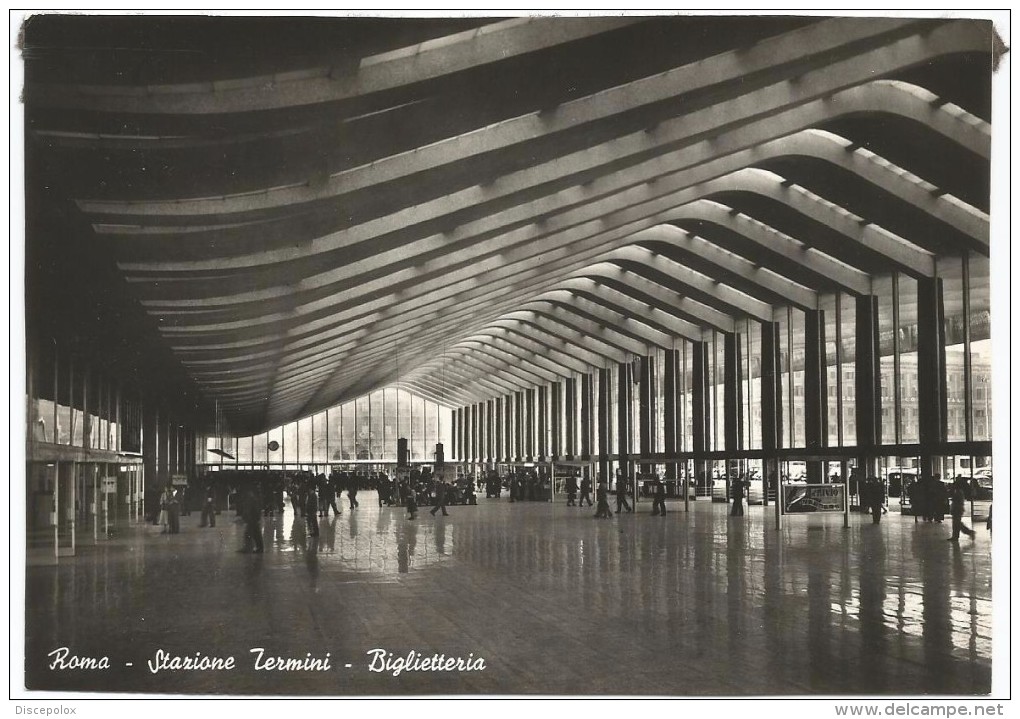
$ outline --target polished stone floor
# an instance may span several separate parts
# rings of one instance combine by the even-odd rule
[[[988,694],[991,682],[991,537],[981,526],[976,539],[947,543],[949,528],[891,514],[877,527],[865,515],[853,515],[846,530],[839,515],[787,517],[783,530],[775,531],[771,512],[752,506],[743,518],[728,518],[725,505],[698,501],[687,514],[675,503],[666,517],[652,517],[645,501],[636,513],[596,521],[591,511],[550,504],[481,500],[478,507],[453,507],[445,518],[422,513],[411,522],[400,508],[377,508],[373,493],[363,493],[361,507],[324,522],[315,542],[290,512],[264,522],[265,554],[238,554],[244,527],[225,511],[214,529],[199,528],[199,514],[184,517],[179,535],[162,535],[158,526],[128,525],[56,566],[27,568],[26,684],[30,689],[149,693],[350,695],[441,694],[709,695]],[[405,657],[409,651],[484,660],[483,670],[375,672],[369,668],[373,648]],[[232,670],[148,670],[159,650],[183,656],[235,657]],[[255,670],[255,647],[285,659],[329,658],[329,671]],[[109,657],[109,669],[51,669],[48,654],[62,646],[75,656]]]

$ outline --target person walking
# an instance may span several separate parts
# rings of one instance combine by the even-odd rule
[[[578,504],[579,508],[584,506],[586,500],[590,508],[592,506],[591,491],[592,487],[590,478],[586,476],[581,479],[580,488],[581,496]]]
[[[661,478],[656,476],[653,486],[653,499],[652,516],[666,516],[665,502],[666,490],[665,485]]]
[[[629,513],[634,512],[627,500],[627,478],[622,472],[617,476],[616,491],[616,510],[617,514],[621,514],[621,507]]]
[[[328,517],[331,508],[336,516],[341,513],[336,504],[336,497],[337,489],[336,484],[331,476],[328,480],[324,475],[320,475],[322,484],[324,488],[324,499],[321,507],[324,517]]]
[[[566,479],[567,506],[576,506],[576,502],[578,486],[577,477],[573,473]]]
[[[950,509],[952,520],[952,535],[947,541],[957,542],[961,531],[969,536],[973,539],[976,536],[974,530],[964,524],[962,520],[966,501],[966,496],[962,482],[954,482],[951,489],[950,500]]]
[[[352,473],[351,473],[348,480],[347,491],[350,507],[352,510],[358,507],[359,505],[357,498],[358,488],[358,478]]]
[[[441,508],[443,516],[449,516],[446,507],[447,501],[448,487],[443,477],[437,477],[435,485],[435,504],[430,513],[433,517]]]

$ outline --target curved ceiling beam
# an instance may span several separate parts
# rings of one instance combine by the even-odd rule
[[[462,339],[457,345],[464,347],[489,347],[500,352],[509,359],[527,364],[539,369],[548,381],[556,381],[560,378],[569,376],[573,373],[570,366],[565,365],[559,360],[525,348],[512,337],[503,336],[494,330],[487,333],[478,333]]]
[[[333,102],[410,85],[617,29],[644,19],[622,17],[590,17],[582,19],[533,17],[512,19],[437,38],[413,46],[361,58],[353,73],[344,66],[322,66],[270,75],[191,84],[132,86],[100,86],[30,83],[26,86],[26,101],[37,107],[145,114],[214,114],[248,112]]]
[[[554,381],[565,373],[569,374],[563,367],[540,357],[536,357],[507,342],[490,338],[486,341],[463,339],[451,347],[451,351],[462,352],[476,352],[489,355],[500,362],[516,364],[541,380],[547,382]]]
[[[543,305],[551,307],[554,313],[566,313],[611,330],[614,336],[624,337],[646,348],[654,346],[663,347],[670,347],[674,341],[671,336],[657,328],[625,315],[619,311],[610,309],[564,290],[552,290],[520,305],[520,309],[530,309],[534,308],[538,311],[546,311]]]
[[[788,135],[841,115],[867,112],[922,111],[934,116],[928,126],[959,145],[972,136],[986,137],[984,133],[942,109],[934,109],[894,83],[873,83],[792,108],[770,118],[759,119],[719,133],[717,129],[726,117],[712,118],[711,128],[716,128],[712,141],[699,142],[623,170],[608,173],[586,186],[569,188],[524,205],[488,213],[484,218],[417,240],[369,259],[306,278],[301,286],[311,289],[356,276],[376,266],[389,264],[389,257],[404,259],[458,243],[469,237],[546,215],[561,207],[598,198],[600,205],[609,193],[624,199],[629,196],[618,191],[639,182],[654,182],[656,192],[644,192],[635,199],[640,201],[699,182],[704,182],[763,160],[771,153],[765,148],[752,149],[757,145],[777,140],[781,144]],[[309,259],[322,252],[333,251],[416,225],[439,214],[429,212],[429,202],[303,244],[302,255]],[[159,272],[169,276],[175,271],[190,272],[210,271],[220,268],[256,267],[294,259],[293,250],[261,252],[253,255],[207,260],[170,261],[168,248]],[[465,198],[468,204],[446,204],[444,213],[483,203],[492,198]],[[681,183],[691,169],[726,157],[718,166],[703,168],[691,182]],[[119,263],[128,274],[148,269],[145,263],[127,262]],[[580,152],[583,158],[615,156],[604,152]],[[263,291],[255,297],[261,300],[273,296]],[[551,163],[562,171],[565,161]],[[771,147],[773,152],[782,154],[782,147]],[[536,183],[547,179],[536,175]],[[617,202],[611,209],[623,209]]]
[[[786,299],[790,303],[802,310],[818,308],[818,292],[743,256],[722,248],[712,242],[673,225],[663,224],[639,232],[632,236],[639,242],[660,242],[676,248],[739,278],[739,287],[748,294],[755,295],[761,290]]]
[[[487,152],[505,149],[537,137],[563,132],[710,86],[736,80],[752,72],[770,69],[806,59],[805,48],[811,48],[814,56],[840,56],[840,62],[819,63],[819,69],[803,75],[798,82],[808,82],[823,69],[842,79],[844,66],[855,61],[870,67],[870,74],[850,74],[859,80],[849,80],[829,91],[871,80],[884,63],[878,62],[887,48],[900,48],[910,41],[917,43],[916,36],[901,37],[917,22],[889,19],[884,21],[839,19],[825,21],[741,48],[568,102],[551,111],[533,112],[333,175],[323,184],[268,188],[236,196],[140,203],[84,200],[79,204],[84,211],[106,214],[199,215],[270,208],[311,202],[466,160]],[[889,45],[867,53],[855,52],[858,41],[890,36]],[[976,52],[987,48],[987,37],[979,38],[985,42],[972,42]],[[943,34],[936,30],[931,34],[933,45],[940,43]],[[689,122],[685,134],[674,141],[690,136],[695,131]],[[663,131],[674,129],[664,123]]]
[[[620,309],[639,321],[646,322],[665,332],[677,337],[696,341],[700,341],[703,331],[702,326],[684,319],[673,312],[671,307],[644,303],[627,294],[608,285],[600,283],[589,277],[573,277],[556,283],[555,290],[564,289],[574,293],[580,293],[590,296],[591,300],[609,307]]]
[[[751,168],[741,176],[742,190],[773,200],[804,216],[837,232],[852,242],[880,255],[894,265],[899,270],[914,276],[933,276],[935,269],[935,258],[933,253],[914,244],[835,205],[805,188],[790,182],[784,178],[769,171]],[[804,238],[809,244],[811,238]]]
[[[450,257],[427,261],[408,269],[395,269],[386,278],[362,283],[361,292],[370,293],[374,287],[391,287],[391,282],[410,281],[422,287],[426,277],[434,273],[444,279],[439,285],[449,287],[451,283],[463,278],[473,278],[484,270],[504,270],[516,260],[532,258],[539,253],[547,257],[555,251],[573,257],[576,251],[606,238],[621,239],[644,227],[636,223],[641,216],[650,218],[649,225],[669,221],[668,210],[707,195],[742,189],[752,191],[760,178],[747,168],[733,167],[734,159],[732,155],[711,167],[698,168],[703,172],[686,173],[692,187],[661,195],[651,191],[652,186],[645,185],[630,193],[635,197],[629,207],[605,198],[596,206],[576,208],[548,220],[543,228],[528,226],[480,243],[472,248],[476,253],[486,252],[484,258],[476,256],[461,269],[450,270]],[[974,241],[987,243],[987,217],[970,227],[971,220],[948,202],[915,185],[900,174],[859,158],[860,150],[848,151],[849,142],[830,134],[808,131],[767,145],[755,152],[738,156],[735,160],[749,164],[772,157],[805,156],[825,161],[847,170],[930,213],[938,215],[970,233]],[[169,301],[143,300],[143,304],[166,313],[190,306],[214,306],[218,302],[237,304],[242,296]],[[251,293],[250,302],[259,302],[260,310],[273,294],[295,292],[291,285],[276,291],[262,290]],[[302,313],[326,306],[330,299],[325,298],[294,309]],[[341,270],[354,278],[374,269],[355,266]],[[315,289],[321,278],[308,277],[300,283],[299,289]],[[713,180],[698,182],[706,175],[715,175],[718,169],[730,169],[729,173]],[[269,313],[262,321],[266,323],[284,320],[285,316]],[[602,210],[613,213],[604,220],[599,217]],[[555,232],[561,224],[569,229]],[[661,180],[652,185],[657,188],[665,181]],[[569,244],[570,252],[563,250]]]

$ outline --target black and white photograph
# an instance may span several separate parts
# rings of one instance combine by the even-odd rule
[[[11,626],[11,695],[28,708],[85,700],[203,699],[213,702],[292,698],[515,698],[826,699],[818,714],[926,715],[948,700],[971,716],[1001,716],[1010,692],[1010,323],[1009,12],[433,11],[11,12]],[[993,537],[994,467],[999,475],[999,534]]]

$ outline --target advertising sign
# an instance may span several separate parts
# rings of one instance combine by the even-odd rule
[[[845,485],[839,484],[814,484],[808,485],[795,484],[783,486],[784,513],[825,512],[836,512],[843,513],[845,509]]]
[[[104,477],[102,480],[102,492],[105,494],[116,494],[117,490],[117,481],[116,477]]]

